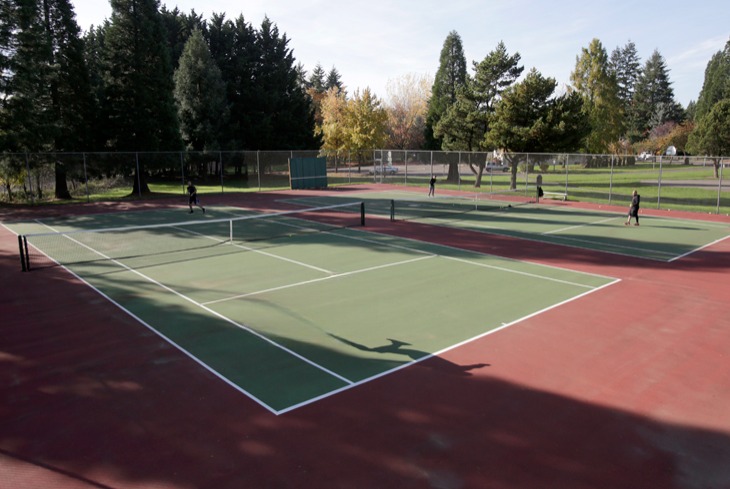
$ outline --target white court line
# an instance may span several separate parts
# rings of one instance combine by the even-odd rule
[[[716,240],[712,242],[697,248],[689,251],[681,255],[675,257],[667,261],[672,262],[685,257],[696,252],[698,252],[708,247],[723,241],[730,238],[730,236],[726,236]]]
[[[615,216],[610,218],[604,219],[597,221],[566,227],[560,229],[544,232],[540,234],[546,235],[563,232],[564,231],[581,228],[582,227],[586,227],[611,221],[621,218],[621,216]]]
[[[273,346],[282,350],[310,365],[348,384],[353,383],[350,380],[316,363],[284,346],[277,343],[254,330],[223,315],[211,309],[189,297],[134,269],[73,238],[67,235],[63,235],[68,239],[115,264],[140,277],[183,299],[213,315],[267,342]],[[45,225],[50,229],[56,232],[51,226]]]
[[[384,377],[393,373],[429,359],[443,354],[449,351],[470,343],[519,323],[553,309],[615,284],[621,281],[619,278],[611,282],[560,302],[547,307],[490,330],[433,353],[400,365],[394,368],[355,382],[351,384],[319,396],[281,410],[277,411],[277,415],[283,414],[346,391],[377,379]]]
[[[572,282],[531,273],[518,271],[516,270],[481,263],[459,258],[446,256],[441,256],[446,259],[464,263],[481,267],[488,268],[529,277],[544,280],[565,284],[582,288],[594,289],[594,286]]]
[[[229,240],[217,238],[193,231],[189,229],[172,226],[176,229],[221,243],[228,243],[237,248],[253,252],[290,263],[307,268],[322,272],[330,275],[335,273],[335,272],[312,265],[302,262],[277,255],[257,249],[233,243],[229,243]]]
[[[268,339],[255,331],[224,316],[206,307],[209,303],[199,303],[182,294],[80,242],[69,237],[78,244],[107,259],[127,270],[151,282],[226,321],[249,332],[275,346],[291,354],[309,364],[321,369],[343,381],[347,385],[303,402],[278,411],[267,405],[255,396],[230,381],[197,358],[182,347],[149,325],[129,311],[89,284],[93,288],[121,309],[190,357],[205,368],[245,395],[275,414],[280,415],[344,391],[351,388],[379,378],[457,347],[492,333],[544,311],[570,301],[601,288],[566,282],[583,287],[587,287],[591,290],[583,294],[530,315],[451,346],[440,351],[401,365],[395,368],[356,382],[345,378]],[[530,276],[535,278],[558,281],[549,277],[521,272],[507,268],[499,267],[461,259],[406,246],[387,243],[361,237],[336,234],[342,237],[421,254],[424,256],[401,262],[386,264],[366,269],[339,274],[339,276],[353,275],[357,273],[409,263],[432,258],[441,257],[488,268]],[[440,248],[464,251],[450,246],[431,243],[405,238],[396,237],[396,239],[411,241]],[[324,277],[310,282],[325,280],[335,277]],[[468,252],[481,256],[490,256],[484,253]],[[562,268],[545,265],[540,265],[549,268],[558,269]],[[281,288],[296,286],[302,284],[292,284]],[[207,236],[208,239],[218,240],[219,239]],[[509,261],[519,262],[519,260],[505,259]],[[84,283],[89,283],[79,277]],[[614,280],[610,285],[620,280]],[[69,270],[74,276],[78,276]]]
[[[324,281],[358,274],[380,269],[407,264],[423,260],[437,257],[439,255],[430,255],[412,259],[380,265],[358,270],[351,271],[310,280],[285,285],[234,296],[202,303],[204,305],[210,305],[267,293],[286,289],[310,284]]]

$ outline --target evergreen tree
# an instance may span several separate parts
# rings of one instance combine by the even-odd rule
[[[327,75],[325,87],[326,91],[327,90],[334,88],[341,90],[344,88],[342,83],[340,74],[334,66],[333,66]]]
[[[13,34],[16,29],[16,20],[15,11],[12,0],[0,0],[0,110],[3,110],[3,105],[7,98],[8,90],[8,85],[12,77],[11,62],[12,57],[11,54],[14,50],[14,38]]]
[[[715,156],[727,156],[730,152],[730,98],[724,98],[715,104],[710,111],[701,118],[697,124],[694,131],[690,134],[688,142],[688,147],[693,153],[705,154]],[[721,158],[715,158],[715,178],[719,177],[718,171]]]
[[[499,42],[495,50],[491,52],[479,63],[473,62],[474,77],[467,76],[465,84],[458,90],[455,103],[450,105],[434,129],[434,136],[442,140],[442,149],[472,151],[480,149],[489,127],[489,119],[502,92],[516,81],[525,69],[519,65],[521,57],[519,53],[509,56],[503,42]],[[453,176],[458,178],[458,172]]]
[[[256,84],[254,88],[257,94],[254,115],[258,118],[253,134],[257,149],[313,149],[320,147],[320,141],[315,135],[315,126],[314,111],[310,99],[302,89],[298,81],[298,75],[294,67],[294,57],[288,46],[289,40],[286,35],[280,35],[277,26],[266,17],[257,35],[257,44],[259,48],[260,58],[255,75]]]
[[[317,93],[322,93],[327,90],[325,83],[325,72],[321,65],[318,63],[315,67],[310,76],[308,81],[308,85]]]
[[[106,141],[110,140],[108,121],[104,104],[106,91],[104,78],[105,74],[105,34],[109,21],[105,21],[104,25],[90,28],[86,33],[83,39],[84,43],[84,56],[89,75],[90,95],[95,112],[88,118],[91,125],[89,150],[100,151],[106,149]]]
[[[448,108],[456,102],[458,90],[466,84],[467,76],[466,60],[460,36],[456,31],[451,31],[445,40],[440,55],[439,67],[436,74],[429,101],[428,112],[426,122],[426,145],[428,149],[440,150],[443,142],[434,135],[434,129],[446,112]]]
[[[225,20],[224,14],[214,14],[208,25],[208,42],[211,54],[221,72],[222,77],[227,89],[227,99],[230,110],[230,121],[220,138],[222,146],[231,150],[256,149],[256,138],[255,129],[258,122],[256,108],[258,93],[256,89],[256,72],[260,57],[260,52],[256,39],[256,30],[240,15],[235,21]]]
[[[155,0],[111,0],[112,12],[111,20],[105,32],[105,57],[104,61],[106,93],[105,104],[109,112],[112,139],[108,143],[112,149],[127,151],[144,151],[177,150],[181,147],[178,122],[173,95],[172,71],[163,23],[158,8],[159,2]]]
[[[7,147],[27,151],[65,151],[86,149],[89,144],[89,120],[93,112],[87,68],[85,64],[83,46],[73,10],[68,0],[18,0],[15,6],[8,4],[2,6],[3,14],[7,13],[14,28],[0,33],[11,50],[6,52],[5,90],[7,103],[4,121]],[[66,181],[66,168],[60,160],[55,160],[55,197],[65,199],[71,198]]]
[[[716,53],[711,59],[706,68],[702,89],[699,96],[694,113],[695,120],[699,120],[711,111],[713,106],[721,100],[730,98],[730,40],[728,40],[723,50]]]
[[[618,90],[617,94],[622,105],[624,116],[624,126],[626,135],[632,140],[637,140],[640,136],[632,129],[635,127],[633,109],[632,105],[636,84],[641,73],[641,64],[635,44],[630,41],[623,47],[617,47],[612,53],[609,62],[609,72],[616,80]]]
[[[608,151],[610,144],[617,142],[623,133],[623,110],[621,101],[618,94],[618,84],[610,69],[608,56],[601,42],[594,38],[588,48],[583,48],[581,55],[577,58],[575,70],[571,74],[571,80],[574,90],[582,96],[584,102],[583,106],[589,119],[592,130],[586,141],[586,151],[592,153],[602,153]]]
[[[201,15],[195,13],[195,10],[191,10],[190,14],[184,14],[176,7],[171,11],[162,5],[160,12],[167,36],[167,42],[169,49],[171,62],[174,69],[177,69],[180,58],[187,42],[194,30],[198,29],[202,31],[205,27],[205,22]]]
[[[105,103],[108,119],[110,140],[106,144],[115,151],[160,151],[179,150],[182,146],[173,94],[174,87],[165,30],[158,8],[159,2],[155,0],[111,0],[112,12],[111,20],[105,31],[104,55]],[[139,174],[135,175],[133,194],[149,192],[144,168],[140,168]]]
[[[631,101],[634,93],[637,81],[641,72],[641,64],[635,44],[630,40],[624,47],[616,47],[612,53],[609,62],[609,72],[615,78],[618,90],[617,94],[623,105],[624,113],[629,113]]]
[[[218,137],[228,118],[228,111],[225,85],[222,80],[220,69],[215,64],[200,30],[195,30],[190,37],[181,56],[179,66],[174,75],[175,87],[175,99],[177,103],[182,137],[188,148],[198,151],[219,149]]]
[[[487,135],[486,144],[495,148],[501,148],[515,152],[575,151],[582,143],[582,139],[591,131],[587,113],[583,109],[583,97],[576,92],[568,93],[557,98],[552,97],[557,84],[553,78],[545,78],[533,68],[524,80],[507,89],[497,104],[491,122],[491,128]],[[512,163],[511,188],[516,188],[517,176],[517,165]]]
[[[674,99],[673,91],[664,59],[656,49],[647,61],[637,82],[633,102],[636,130],[642,134],[647,134],[651,129],[667,122],[681,123],[684,119],[684,110]]]
[[[15,5],[11,7],[12,22],[15,27],[11,42],[13,48],[6,61],[8,77],[4,95],[5,109],[3,128],[8,149],[16,151],[28,151],[32,152],[53,150],[53,142],[58,128],[53,121],[53,102],[50,89],[53,67],[51,61],[52,46],[46,32],[43,12],[37,0],[16,0]]]

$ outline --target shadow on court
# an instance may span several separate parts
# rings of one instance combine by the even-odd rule
[[[346,339],[328,332],[329,336],[345,344],[353,347],[361,351],[387,354],[404,355],[414,361],[420,361],[429,358],[429,366],[437,367],[444,370],[463,375],[471,375],[469,371],[490,366],[486,363],[480,363],[469,365],[460,365],[447,361],[439,356],[435,356],[427,352],[411,348],[407,348],[410,344],[405,342],[388,338],[389,344],[376,347],[369,347]]]

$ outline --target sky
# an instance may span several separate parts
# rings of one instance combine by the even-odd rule
[[[597,37],[608,53],[632,41],[636,46],[642,66],[657,49],[666,62],[676,101],[685,106],[699,97],[708,61],[730,41],[730,10],[726,0],[597,0],[370,0],[366,2],[321,0],[161,0],[161,5],[187,13],[192,10],[209,20],[213,13],[225,13],[230,20],[241,16],[257,30],[267,16],[288,39],[296,64],[301,63],[309,74],[318,63],[327,72],[336,67],[349,94],[368,88],[383,100],[388,100],[389,87],[406,76],[434,76],[438,68],[441,49],[448,34],[454,30],[461,38],[469,71],[473,74],[473,62],[480,62],[502,41],[510,55],[519,53],[526,73],[534,67],[545,77],[553,77],[563,91],[575,66],[577,56]],[[81,29],[86,30],[112,16],[109,0],[71,0]]]

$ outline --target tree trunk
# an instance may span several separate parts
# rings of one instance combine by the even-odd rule
[[[447,180],[450,183],[458,184],[459,182],[459,172],[458,163],[449,163],[449,166]]]
[[[65,166],[61,161],[56,161],[54,165],[55,181],[55,198],[58,199],[70,200],[72,198],[68,188],[67,181],[67,175]]]
[[[136,196],[150,194],[151,192],[148,185],[146,178],[146,172],[142,169],[140,169],[140,174],[139,179],[136,170],[133,176],[134,177],[133,188],[132,194],[130,196],[134,197]]]

